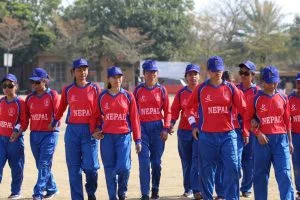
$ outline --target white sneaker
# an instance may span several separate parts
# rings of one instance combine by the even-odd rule
[[[7,198],[10,199],[14,200],[17,199],[21,199],[22,195],[21,197],[21,194],[12,194]]]

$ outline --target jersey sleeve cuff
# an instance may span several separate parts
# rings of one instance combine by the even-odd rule
[[[58,120],[53,119],[52,123],[51,124],[52,127],[54,127],[58,126]]]
[[[195,122],[191,124],[192,129],[198,128],[196,123]]]
[[[137,139],[135,142],[135,144],[141,144],[142,143],[141,139]]]

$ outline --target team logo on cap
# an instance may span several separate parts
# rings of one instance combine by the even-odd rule
[[[16,113],[14,108],[9,108],[8,111],[8,115],[10,116],[14,116],[15,114]]]
[[[219,66],[220,64],[219,60],[217,58],[215,61],[215,66]]]
[[[265,104],[262,104],[260,108],[261,113],[262,112],[266,112],[267,111],[266,106]]]
[[[205,98],[205,102],[210,102],[214,100],[211,99],[211,95],[207,95]]]

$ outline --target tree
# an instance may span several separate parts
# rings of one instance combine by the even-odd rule
[[[281,22],[284,16],[281,12],[281,8],[277,6],[274,2],[264,0],[262,3],[257,0],[253,0],[248,7],[244,8],[244,12],[246,17],[244,22],[240,33],[244,38],[246,47],[249,51],[248,55],[251,57],[256,58],[258,63],[265,64],[273,63],[276,61],[276,57],[281,54],[286,52],[286,46],[285,46],[287,39],[283,32],[284,28]]]
[[[23,21],[18,20],[10,17],[4,17],[2,21],[2,23],[0,23],[0,46],[6,50],[8,52],[10,52],[18,49],[23,48],[30,43],[30,39],[28,30],[26,28],[26,23]]]
[[[66,18],[76,18],[80,17],[88,24],[90,32],[88,33],[90,38],[95,37],[99,38],[103,42],[99,42],[98,52],[101,52],[105,46],[103,38],[106,37],[112,37],[111,27],[118,27],[124,30],[128,28],[135,28],[139,29],[141,34],[143,35],[147,34],[150,40],[156,41],[152,45],[146,48],[144,52],[147,54],[153,54],[155,58],[164,60],[175,59],[178,52],[186,40],[188,35],[187,33],[190,29],[192,27],[187,14],[192,8],[193,4],[193,0],[129,0],[125,1],[115,0],[77,0],[74,5],[66,10]]]
[[[295,16],[294,21],[294,22],[290,28],[289,31],[289,35],[290,37],[288,45],[289,51],[287,56],[288,56],[290,63],[291,67],[296,67],[300,68],[300,16]]]

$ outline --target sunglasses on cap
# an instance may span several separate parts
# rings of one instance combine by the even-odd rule
[[[245,76],[249,76],[250,74],[250,72],[248,71],[244,71],[240,70],[239,73],[240,76],[244,75]]]
[[[2,84],[2,88],[4,89],[9,88],[10,89],[14,88],[15,85],[14,85],[10,83],[11,84],[4,84],[6,83]]]
[[[37,85],[41,83],[41,81],[36,81],[30,80],[31,85],[32,84],[36,84]]]

